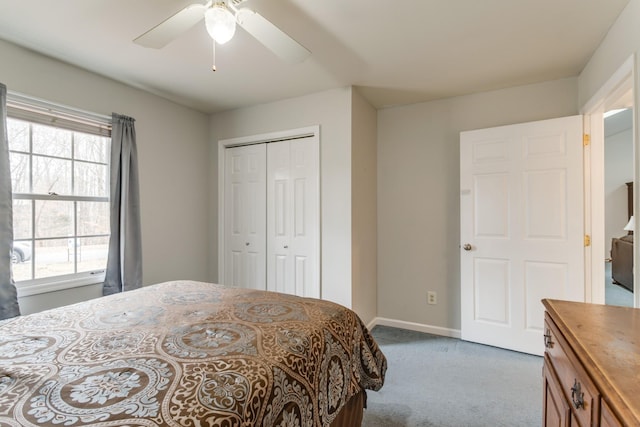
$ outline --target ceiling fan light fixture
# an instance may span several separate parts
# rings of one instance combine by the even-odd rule
[[[205,11],[205,22],[207,31],[213,40],[220,44],[223,44],[227,42],[234,36],[236,27],[236,18],[226,6],[224,3],[215,3]]]

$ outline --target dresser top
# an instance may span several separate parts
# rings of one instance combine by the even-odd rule
[[[619,416],[627,425],[637,425],[640,421],[640,309],[546,299],[542,301],[548,312],[584,366],[609,405],[616,408]]]

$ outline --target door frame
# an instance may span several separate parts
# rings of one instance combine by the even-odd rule
[[[225,205],[225,154],[224,149],[231,147],[249,145],[294,139],[312,137],[318,141],[318,150],[320,150],[319,138],[320,130],[320,125],[318,125],[286,130],[218,140],[218,212],[218,266],[217,283],[221,283],[225,275],[224,243]],[[322,222],[321,216],[319,216],[320,220],[318,226],[318,257],[320,258],[322,244],[320,223]],[[317,259],[319,276],[321,293],[322,293],[321,260]],[[321,204],[320,189],[318,187],[319,211],[319,215],[321,214]],[[320,175],[317,184],[320,187]],[[319,175],[321,170],[319,166]]]
[[[600,259],[605,250],[604,209],[604,181],[605,177],[604,164],[604,120],[603,115],[608,105],[631,88],[633,92],[634,107],[633,124],[633,148],[640,147],[637,127],[640,117],[639,109],[640,103],[638,91],[638,69],[640,68],[639,57],[632,53],[596,93],[579,111],[585,116],[585,134],[590,135],[590,143],[584,149],[585,215],[585,233],[591,235],[591,245],[585,248],[585,293],[586,301],[601,304],[605,303],[604,278],[604,266],[602,262],[593,262]],[[640,287],[636,285],[639,276],[635,274],[635,266],[640,264],[640,242],[634,238],[634,307],[640,307]],[[640,149],[634,149],[634,182],[640,182]],[[634,212],[640,212],[639,187],[634,185]]]

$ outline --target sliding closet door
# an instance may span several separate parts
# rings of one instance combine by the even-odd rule
[[[267,143],[267,289],[295,295],[320,298],[319,245],[319,150],[317,138],[310,137],[299,139]]]
[[[224,241],[224,285],[266,290],[266,238],[266,151],[265,144],[225,148]]]

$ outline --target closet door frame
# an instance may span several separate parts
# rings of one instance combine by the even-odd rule
[[[284,140],[311,137],[318,141],[316,145],[320,151],[320,129],[319,125],[315,125],[307,127],[273,132],[219,140],[218,145],[218,256],[218,269],[217,282],[221,284],[225,276],[225,252],[224,248],[225,218],[225,149],[231,147],[264,143],[279,141]],[[320,188],[321,178],[319,175],[317,192],[318,196],[318,216],[319,220],[317,225],[318,247],[316,262],[320,287],[320,297],[322,297],[321,258],[321,249],[322,245],[321,230],[321,195]],[[318,171],[321,175],[321,166],[320,153],[318,153],[319,165]]]

